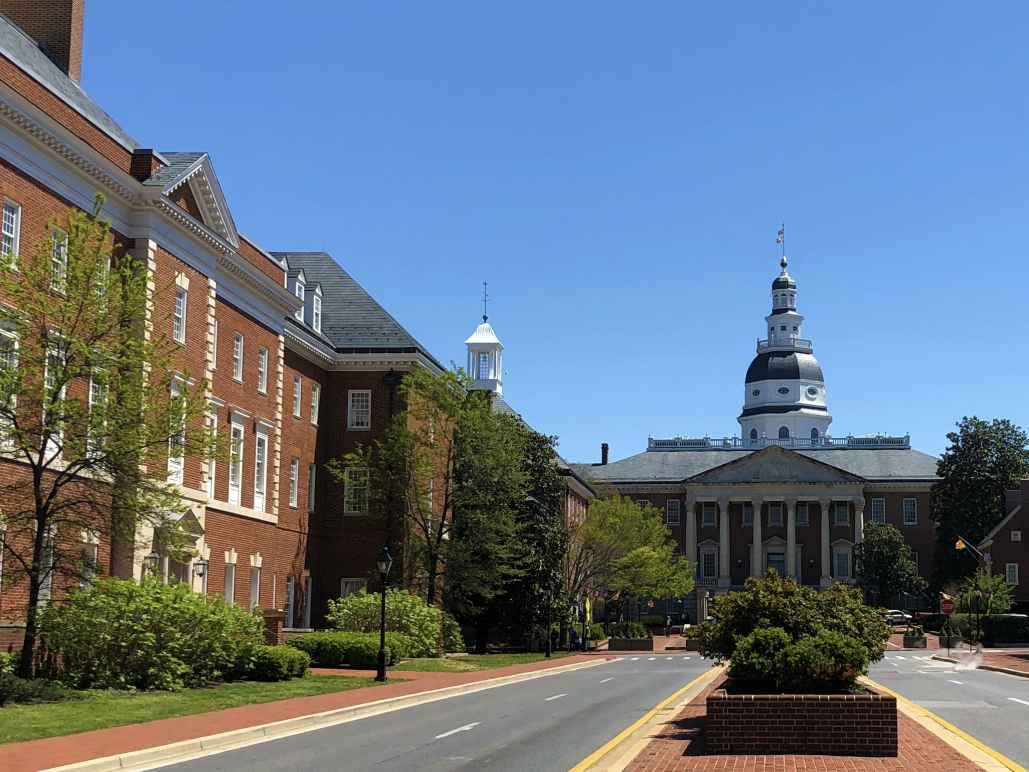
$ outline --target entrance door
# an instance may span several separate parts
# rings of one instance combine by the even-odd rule
[[[768,569],[774,569],[780,577],[786,577],[786,562],[785,553],[779,552],[769,552],[767,555],[766,574]]]

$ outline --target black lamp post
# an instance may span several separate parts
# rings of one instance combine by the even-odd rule
[[[392,564],[392,559],[387,545],[384,545],[380,556],[376,563],[380,574],[381,596],[380,635],[380,647],[378,652],[376,681],[383,682],[387,681],[386,670],[385,637],[386,629],[386,580]]]

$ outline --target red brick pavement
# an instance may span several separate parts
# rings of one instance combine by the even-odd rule
[[[704,755],[703,734],[706,695],[722,684],[717,680],[690,703],[673,722],[668,723],[661,731],[626,768],[628,772],[704,772],[716,770],[787,772],[802,770],[861,772],[868,770],[900,770],[933,769],[957,772],[979,768],[911,719],[898,714],[898,758],[837,757],[816,755],[804,756],[786,756],[776,755],[754,756]]]
[[[386,684],[330,694],[283,700],[155,721],[38,740],[0,745],[0,771],[5,772],[27,772],[154,747],[191,739],[390,698],[570,664],[596,661],[596,657],[574,655],[560,659],[467,673],[402,672]],[[369,677],[373,671],[322,670],[319,672]]]

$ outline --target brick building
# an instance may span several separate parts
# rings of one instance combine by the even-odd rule
[[[1014,611],[1024,611],[1029,608],[1029,550],[1025,539],[1029,534],[1029,480],[1022,481],[1020,488],[1006,492],[1006,516],[980,543],[979,548],[990,563],[992,573],[1003,576],[1014,589]]]
[[[766,318],[768,337],[757,342],[757,353],[746,373],[740,437],[649,439],[645,452],[609,463],[607,444],[603,444],[600,463],[575,465],[583,473],[629,497],[661,508],[685,555],[696,562],[699,585],[721,593],[742,585],[748,576],[763,575],[770,567],[814,587],[854,579],[852,549],[862,540],[865,522],[884,522],[897,526],[913,549],[922,576],[931,574],[936,540],[930,513],[930,490],[936,480],[937,459],[911,448],[909,437],[831,437],[827,431],[832,419],[827,407],[825,381],[810,340],[801,337],[803,319],[796,308],[797,286],[783,257],[780,273],[772,283],[772,311]]]

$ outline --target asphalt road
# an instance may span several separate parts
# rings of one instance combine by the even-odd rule
[[[177,772],[210,772],[214,770],[291,770],[382,770],[568,770],[669,695],[710,668],[710,663],[694,654],[629,655],[594,667],[557,674],[413,707],[164,767]]]
[[[888,652],[885,659],[870,668],[869,677],[931,711],[985,744],[1024,766],[1029,766],[1029,679],[991,671],[968,669],[948,663],[933,661],[928,653],[913,651]]]

